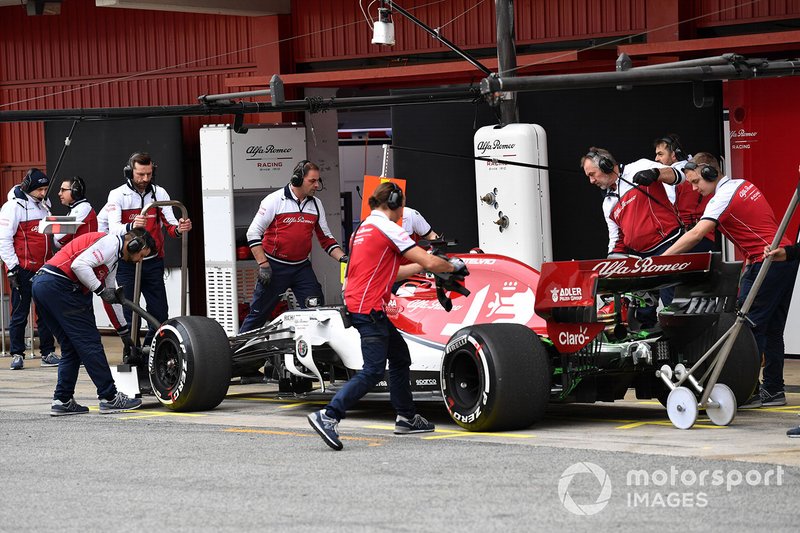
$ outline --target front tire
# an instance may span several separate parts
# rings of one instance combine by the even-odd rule
[[[148,361],[148,371],[154,394],[166,408],[176,411],[200,411],[213,409],[221,403],[227,393],[231,377],[231,356],[230,343],[222,327],[214,320],[200,316],[184,316],[167,320],[155,334]]]
[[[483,324],[463,328],[453,335],[445,348],[441,372],[442,393],[450,415],[459,426],[471,431],[494,431],[526,428],[543,418],[550,395],[550,370],[546,351],[537,335],[527,327],[519,324]]]

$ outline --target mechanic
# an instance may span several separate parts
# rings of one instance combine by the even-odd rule
[[[692,186],[685,180],[675,186],[665,185],[668,197],[675,206],[686,230],[691,229],[699,220],[711,196],[704,197],[694,190]],[[676,134],[670,133],[655,140],[653,144],[655,152],[655,161],[674,168],[682,169],[692,156],[685,153]],[[708,252],[715,249],[715,234],[708,234],[690,252]]]
[[[659,255],[680,237],[682,230],[682,222],[673,204],[669,201],[664,184],[675,185],[682,183],[683,177],[681,170],[649,160],[643,159],[624,165],[618,164],[613,156],[605,149],[593,147],[581,158],[581,166],[590,183],[605,191],[603,209],[609,233],[608,257],[623,255],[646,257]],[[635,315],[642,329],[653,329],[657,323],[657,309],[654,304],[635,309]],[[671,287],[660,291],[661,300],[664,305],[671,303],[674,291]]]
[[[145,215],[139,214],[145,206],[156,201],[169,201],[170,197],[166,190],[154,183],[157,166],[147,152],[133,152],[123,170],[125,183],[109,193],[108,200],[104,210],[107,215],[109,234],[123,235],[134,228],[144,228],[153,238],[156,244],[142,262],[141,275],[141,292],[147,303],[146,311],[160,322],[164,322],[168,317],[168,307],[164,276],[164,242],[163,229],[170,237],[178,238],[193,228],[189,218],[176,220],[171,206],[165,206],[152,210]],[[117,276],[128,300],[134,299],[135,264],[126,261],[119,265]],[[155,329],[152,324],[148,324],[148,331],[144,339],[145,346],[151,342]],[[123,360],[127,362],[131,354],[130,346],[126,345]],[[124,314],[127,322],[131,321],[132,311],[125,307]]]
[[[435,232],[427,221],[420,212],[407,206],[403,208],[402,221],[402,226],[416,244],[424,239],[428,241],[440,238],[439,235]],[[396,281],[392,287],[392,293],[396,294],[403,281]],[[400,264],[405,265],[412,263],[409,260],[403,257]],[[418,273],[422,271],[422,267],[419,266],[417,272],[410,273],[409,276]]]
[[[50,214],[50,204],[46,197],[50,180],[42,171],[36,168],[30,168],[20,185],[15,186],[9,194],[10,199],[0,208],[0,257],[7,267],[9,285],[11,289],[11,302],[12,308],[9,326],[10,350],[12,357],[10,368],[13,370],[24,369],[25,331],[31,304],[31,280],[35,274],[52,255],[52,247],[49,235],[39,233],[38,225],[41,220]],[[37,326],[40,343],[41,359],[41,366],[54,367],[59,364],[59,357],[54,350],[54,339],[50,330],[37,311]]]
[[[744,302],[763,263],[764,248],[771,245],[777,232],[778,226],[773,210],[759,189],[750,182],[721,175],[717,159],[709,153],[702,152],[695,155],[693,160],[684,167],[687,181],[704,196],[714,195],[709,202],[699,222],[667,250],[662,255],[682,253],[692,249],[708,232],[717,228],[730,239],[746,259],[746,266],[740,282],[739,305]],[[747,316],[752,328],[759,350],[764,356],[763,382],[759,390],[742,408],[757,408],[763,406],[780,406],[786,404],[783,375],[784,353],[784,331],[798,267],[797,259],[771,264]],[[783,249],[791,243],[785,235],[779,244]]]
[[[315,164],[304,159],[295,166],[289,183],[283,188],[268,195],[263,199],[257,212],[246,233],[248,243],[259,267],[258,275],[249,312],[240,329],[241,333],[262,327],[283,293],[290,287],[302,308],[325,304],[322,288],[313,271],[309,257],[311,250],[311,238],[314,233],[325,252],[335,260],[346,264],[348,259],[328,227],[322,202],[314,194],[321,189],[320,168]]]
[[[62,182],[58,194],[61,204],[70,208],[66,216],[74,216],[77,222],[81,222],[75,233],[67,234],[54,234],[54,240],[55,249],[59,249],[76,237],[88,233],[98,232],[97,214],[85,196],[86,192],[86,185],[84,180],[79,176],[75,176]]]
[[[45,264],[33,280],[33,294],[37,307],[59,340],[63,353],[58,370],[58,380],[51,405],[51,416],[57,416],[87,413],[89,409],[76,403],[73,398],[80,365],[84,366],[97,389],[100,413],[106,413],[123,411],[138,408],[142,400],[130,398],[116,389],[95,321],[92,299],[92,292],[100,296],[112,324],[124,342],[130,342],[130,328],[125,320],[116,291],[115,276],[120,259],[126,262],[139,262],[155,248],[155,242],[144,229],[133,229],[123,236],[95,232],[82,235],[69,242]]]
[[[426,252],[415,244],[409,235],[397,223],[402,214],[404,199],[401,189],[391,181],[378,185],[368,202],[372,211],[351,237],[351,260],[349,264],[344,293],[345,303],[353,324],[360,333],[363,368],[344,384],[325,408],[308,415],[309,423],[328,445],[335,450],[341,450],[343,446],[338,435],[338,424],[350,408],[384,378],[388,358],[389,363],[389,385],[391,402],[397,413],[394,434],[408,434],[434,431],[435,426],[417,413],[412,398],[409,369],[411,362],[408,345],[384,312],[391,295],[392,283],[419,270],[418,265],[434,273],[453,273],[448,276],[460,280],[469,273],[461,258],[452,258],[448,261]],[[413,264],[401,266],[399,260],[404,256]]]

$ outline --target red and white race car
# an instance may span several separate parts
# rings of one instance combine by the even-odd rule
[[[445,302],[433,276],[418,275],[401,284],[386,311],[407,341],[412,357],[411,378],[416,397],[440,398],[454,421],[468,430],[487,431],[527,427],[543,417],[550,402],[592,402],[621,400],[629,389],[635,389],[638,398],[657,398],[665,404],[670,390],[655,372],[664,365],[693,365],[734,321],[740,263],[724,263],[718,254],[689,254],[666,257],[609,259],[544,263],[540,272],[512,258],[489,254],[459,254],[471,271],[465,282],[469,296],[449,292]],[[340,307],[288,311],[264,327],[229,339],[215,321],[202,317],[179,317],[163,323],[150,348],[147,372],[154,392],[163,405],[176,410],[212,409],[224,399],[231,377],[249,374],[267,363],[283,390],[303,394],[328,393],[362,367],[359,336]],[[747,400],[755,387],[761,363],[750,328],[742,328],[719,381],[730,386],[739,405]],[[626,308],[640,294],[675,285],[675,300],[659,313],[659,329],[637,332],[628,322]],[[385,381],[375,388],[376,393],[388,391]]]

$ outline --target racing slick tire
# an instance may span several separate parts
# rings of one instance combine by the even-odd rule
[[[446,406],[453,420],[460,426],[471,431],[494,431],[526,428],[543,418],[549,398],[551,378],[547,353],[538,336],[525,325],[509,324],[484,324],[465,327],[455,333],[450,339],[444,350],[441,372],[442,391]]]
[[[220,404],[226,395],[231,378],[231,349],[226,333],[217,321],[201,316],[183,316],[166,320],[155,334],[148,360],[148,372],[153,391],[159,402],[169,409],[176,411],[200,411],[213,409]]]

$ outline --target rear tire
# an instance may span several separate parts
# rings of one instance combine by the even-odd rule
[[[220,404],[226,395],[231,378],[231,356],[230,343],[222,327],[214,320],[200,316],[184,316],[167,320],[155,334],[148,361],[148,371],[154,394],[166,408],[176,411],[200,411],[213,409]]]
[[[526,326],[515,324],[485,324],[466,327],[455,333],[447,344],[443,358],[441,374],[442,391],[449,414],[459,426],[471,431],[494,431],[526,428],[543,418],[550,395],[551,378],[547,353],[538,336]]]

